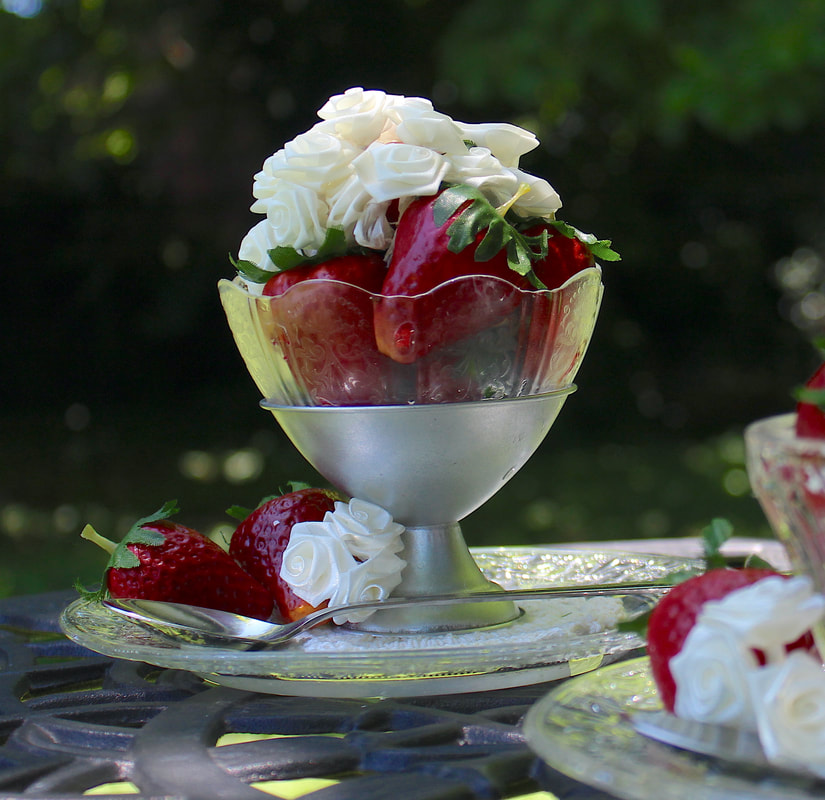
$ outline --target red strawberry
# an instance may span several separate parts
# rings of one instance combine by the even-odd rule
[[[321,279],[334,280],[354,285],[374,293],[379,293],[386,273],[386,266],[383,260],[377,253],[341,255],[316,264],[306,264],[277,272],[267,282],[263,290],[263,295],[274,296],[282,294],[290,287],[305,280]]]
[[[825,438],[825,410],[823,410],[823,398],[816,402],[815,398],[810,396],[811,392],[821,393],[825,391],[825,363],[823,363],[806,383],[802,393],[802,397],[797,405],[796,426],[796,434],[802,437]]]
[[[607,261],[620,258],[607,243],[559,222],[534,223],[522,231],[498,212],[479,191],[463,185],[412,201],[399,219],[390,263],[382,288],[382,296],[375,308],[375,330],[379,351],[401,363],[412,363],[445,344],[458,341],[496,325],[518,306],[522,298],[517,289],[556,288],[575,274],[594,264],[594,252]],[[488,277],[455,281],[472,275]]]
[[[449,249],[450,241],[449,227],[473,202],[467,199],[443,224],[436,224],[433,207],[440,195],[417,198],[409,205],[400,218],[396,232],[391,259],[381,291],[383,298],[378,301],[375,311],[375,334],[379,350],[399,363],[410,364],[423,357],[434,348],[466,337],[495,324],[517,306],[520,297],[514,287],[528,288],[529,282],[509,268],[506,252],[500,250],[488,260],[476,261],[478,248],[486,233],[486,228],[475,235],[473,242],[458,252]],[[452,279],[471,275],[485,275],[499,280],[482,279],[449,283]],[[426,297],[409,299],[430,292]]]
[[[244,571],[219,545],[193,529],[168,521],[166,517],[178,511],[170,502],[153,515],[138,521],[120,543],[116,545],[98,534],[88,525],[82,533],[83,537],[95,542],[112,554],[104,576],[106,589],[112,597],[137,598],[185,603],[243,614],[266,620],[273,612],[273,601],[264,587]]]
[[[392,372],[383,365],[385,359],[377,349],[373,329],[373,301],[369,293],[378,293],[387,270],[383,260],[376,254],[338,256],[316,265],[303,265],[276,274],[265,284],[264,295],[280,297],[271,307],[273,318],[272,334],[278,342],[293,375],[301,381],[300,389],[317,405],[356,405],[380,403],[390,392],[387,382],[392,380]]]
[[[283,618],[289,620],[299,619],[312,611],[313,607],[298,597],[280,577],[283,553],[288,543],[292,527],[298,522],[323,520],[325,513],[334,509],[334,501],[344,499],[334,491],[315,488],[304,488],[283,495],[263,503],[242,521],[231,538],[229,552],[245,570],[267,588]]]
[[[676,687],[670,669],[670,660],[680,651],[704,604],[708,601],[721,599],[731,592],[778,573],[770,569],[752,568],[740,569],[721,568],[713,569],[689,579],[670,590],[655,607],[649,619],[647,648],[653,676],[664,706],[669,712],[674,710]],[[813,647],[813,641],[808,634],[791,646]]]
[[[550,225],[537,225],[522,232],[526,236],[540,236],[544,230],[548,233],[548,251],[546,256],[532,262],[533,271],[540,282],[549,289],[555,289],[584,269],[594,266],[595,262],[592,252],[586,244],[576,236],[565,235],[557,228]]]

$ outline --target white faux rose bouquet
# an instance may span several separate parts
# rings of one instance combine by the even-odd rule
[[[394,521],[387,511],[367,501],[354,498],[347,503],[336,500],[333,511],[326,512],[322,521],[297,522],[291,530],[288,544],[284,551],[280,576],[297,596],[316,607],[327,601],[330,607],[386,599],[401,581],[401,574],[406,562],[397,555],[403,548],[402,534],[405,527]],[[357,611],[332,617],[336,624],[360,622],[369,617],[372,611]]]
[[[479,191],[486,200],[522,218],[553,220],[562,202],[549,182],[519,169],[519,159],[539,145],[534,133],[508,123],[465,124],[435,110],[428,99],[387,94],[381,91],[352,88],[328,100],[317,113],[321,121],[268,157],[254,178],[252,211],[266,216],[251,229],[240,245],[237,266],[251,292],[259,294],[269,275],[280,270],[277,254],[289,250],[309,259],[329,245],[330,235],[344,237],[338,248],[366,248],[384,253],[393,246],[394,222],[413,198],[434,195],[444,184],[466,186]],[[607,242],[586,239],[605,261],[618,258]],[[565,235],[579,234],[567,225]]]

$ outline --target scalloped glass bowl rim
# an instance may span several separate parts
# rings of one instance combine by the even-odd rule
[[[479,274],[457,276],[439,284],[428,291],[413,295],[386,295],[372,292],[355,284],[329,278],[310,278],[292,285],[284,292],[278,295],[267,295],[255,293],[249,290],[247,283],[238,275],[235,279],[221,278],[218,285],[229,284],[253,298],[271,301],[286,296],[298,287],[310,284],[336,284],[352,288],[375,299],[395,299],[414,300],[430,296],[447,286],[451,286],[462,282],[483,279],[495,283],[499,283],[524,296],[539,295],[548,295],[561,292],[572,284],[595,274],[600,278],[602,273],[600,266],[596,264],[574,274],[559,286],[552,289],[523,289],[498,276]],[[254,284],[262,288],[264,284]],[[273,271],[273,276],[279,273]]]

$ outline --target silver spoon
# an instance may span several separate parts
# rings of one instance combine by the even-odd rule
[[[673,587],[666,583],[643,582],[570,587],[549,587],[506,591],[498,590],[460,594],[431,595],[406,598],[393,597],[380,601],[366,602],[317,610],[294,622],[282,623],[261,620],[234,613],[184,604],[141,599],[108,598],[103,601],[105,606],[132,621],[176,638],[199,644],[215,644],[245,649],[263,646],[271,647],[286,643],[300,633],[328,621],[334,616],[352,611],[385,609],[422,605],[447,605],[487,601],[528,600],[551,597],[567,598],[616,595],[655,596]]]

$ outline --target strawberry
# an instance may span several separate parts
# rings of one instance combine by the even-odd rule
[[[500,250],[487,260],[475,260],[487,230],[476,233],[471,244],[456,252],[450,248],[449,226],[473,203],[468,199],[445,221],[438,223],[433,208],[441,195],[417,198],[406,209],[399,220],[390,262],[375,311],[375,334],[379,350],[397,362],[407,364],[415,362],[435,348],[466,337],[493,325],[516,308],[520,300],[515,285],[526,289],[530,282],[510,269],[505,252]],[[484,275],[490,278],[449,283],[452,279],[472,275]],[[415,297],[430,292],[425,298]]]
[[[547,224],[540,224],[524,230],[524,235],[528,237],[540,237],[545,231],[548,237],[547,244],[547,254],[533,261],[532,268],[539,282],[549,289],[556,289],[579,272],[595,265],[593,254],[588,245],[577,236],[564,233],[557,227]]]
[[[319,263],[303,264],[275,274],[265,285],[263,295],[280,297],[271,307],[274,323],[272,331],[294,375],[303,381],[302,389],[315,405],[358,405],[379,403],[388,393],[386,383],[393,375],[381,364],[385,360],[377,348],[373,331],[373,301],[369,293],[378,293],[387,270],[383,260],[375,253],[337,256]]]
[[[692,577],[672,589],[659,601],[650,616],[647,632],[648,639],[647,646],[653,676],[665,709],[672,712],[675,704],[676,688],[670,669],[670,660],[680,651],[704,604],[709,601],[721,599],[731,592],[749,585],[768,577],[781,574],[771,569],[763,568],[747,568],[743,569],[717,568]],[[809,633],[789,647],[813,647],[813,642]]]
[[[796,410],[796,434],[801,437],[820,438],[825,438],[825,413],[823,409],[825,397],[825,363],[823,363],[808,381],[800,392]]]
[[[382,258],[375,252],[365,254],[346,254],[337,256],[317,264],[307,263],[275,273],[264,286],[263,294],[269,296],[282,295],[289,287],[306,280],[317,280],[322,279],[338,281],[354,285],[373,293],[379,293],[386,273],[386,266]]]
[[[327,512],[334,510],[334,501],[344,499],[337,492],[316,488],[302,488],[266,501],[245,517],[234,532],[230,541],[229,552],[247,572],[267,588],[282,617],[287,620],[299,619],[312,611],[313,607],[297,596],[280,576],[283,553],[287,546],[293,525],[299,522],[322,520]]]
[[[138,521],[120,543],[116,544],[101,536],[87,525],[82,534],[83,538],[93,541],[112,554],[105,573],[105,591],[113,597],[149,599],[184,603],[238,613],[266,620],[272,613],[274,604],[267,590],[246,572],[217,544],[196,530],[171,522],[166,518],[177,512],[174,502],[170,502],[157,512]]]
[[[452,186],[435,195],[414,199],[399,218],[391,258],[375,313],[375,330],[379,351],[401,363],[413,363],[435,349],[494,326],[514,310],[522,300],[518,290],[555,288],[579,271],[594,264],[594,253],[607,261],[620,258],[609,245],[558,221],[516,220],[515,224],[493,207],[481,192],[468,186]],[[470,275],[483,276],[472,281],[453,281]]]

